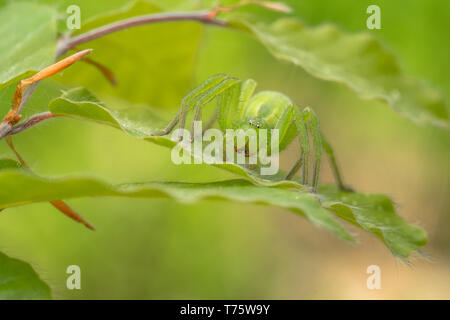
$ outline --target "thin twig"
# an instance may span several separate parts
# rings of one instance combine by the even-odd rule
[[[11,128],[11,129],[8,134],[9,135],[14,135],[19,133],[47,119],[52,118],[58,116],[58,115],[53,114],[50,112],[45,112],[43,113],[34,115],[34,116],[19,124]]]
[[[70,49],[76,46],[118,31],[132,27],[146,24],[177,21],[197,21],[202,23],[220,26],[226,26],[228,22],[214,18],[216,14],[211,14],[212,11],[201,11],[199,12],[193,12],[189,13],[181,12],[175,12],[159,14],[152,14],[139,16],[115,22],[98,28],[77,36],[62,41],[58,49],[58,53],[61,55],[65,53]]]
[[[13,126],[8,122],[0,122],[0,139],[2,139],[7,136],[8,136]]]
[[[17,86],[13,97],[10,111],[6,115],[0,123],[0,140],[9,134],[10,134],[14,127],[22,119],[21,113],[23,106],[23,98],[25,95],[28,99],[32,92],[26,90],[32,85],[34,90],[35,86],[34,84],[61,71],[81,59],[92,51],[92,49],[87,49],[76,53],[43,69],[32,76],[21,80]]]

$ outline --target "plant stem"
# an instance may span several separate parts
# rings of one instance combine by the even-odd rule
[[[9,135],[14,135],[19,133],[39,123],[40,122],[50,118],[56,117],[58,115],[55,115],[50,112],[46,112],[39,114],[35,115],[32,117],[23,122],[16,125],[16,126],[12,127],[8,134]]]
[[[2,139],[9,134],[13,126],[10,123],[6,122],[1,122],[0,125],[0,139]]]
[[[115,32],[132,27],[141,25],[161,22],[184,21],[197,21],[202,23],[220,26],[225,26],[227,25],[226,21],[216,19],[214,14],[210,11],[200,11],[198,12],[176,12],[157,14],[152,14],[139,16],[115,22],[98,28],[72,38],[64,39],[61,42],[57,51],[57,56],[65,53],[70,49],[76,46]]]

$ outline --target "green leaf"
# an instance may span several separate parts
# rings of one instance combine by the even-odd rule
[[[8,169],[17,169],[22,167],[20,163],[15,160],[8,158],[0,158],[0,171]],[[0,213],[2,210],[4,209],[0,209]]]
[[[247,180],[240,179],[206,183],[152,182],[125,184],[114,186],[93,178],[79,177],[74,177],[59,179],[46,179],[18,170],[0,171],[0,209],[37,202],[86,197],[103,197],[108,196],[142,198],[170,198],[185,203],[192,203],[202,200],[226,200],[275,206],[289,210],[304,216],[316,225],[324,228],[346,240],[353,241],[352,237],[333,217],[326,209],[330,209],[336,216],[357,226],[377,236],[386,244],[393,254],[402,258],[407,258],[410,254],[426,244],[426,234],[422,229],[408,224],[395,213],[392,203],[385,195],[366,195],[358,193],[339,193],[331,186],[322,186],[318,195],[307,193],[281,185],[277,186],[258,186]],[[10,181],[16,181],[11,186]]]
[[[246,180],[233,180],[209,183],[193,183],[159,182],[136,183],[113,186],[98,180],[90,178],[76,177],[60,179],[46,179],[18,171],[5,171],[0,173],[0,209],[36,202],[50,201],[60,199],[67,199],[83,197],[113,196],[122,197],[149,198],[171,198],[186,203],[192,203],[204,199],[223,199],[259,204],[272,205],[288,209],[306,216],[313,223],[324,228],[351,242],[352,238],[327,210],[321,207],[317,199],[311,194],[271,187],[259,187]],[[9,183],[14,180],[14,184]]]
[[[427,236],[425,231],[419,227],[408,224],[399,216],[395,213],[395,209],[392,202],[387,196],[379,194],[373,194],[369,195],[359,193],[341,192],[334,186],[323,185],[319,187],[320,198],[323,206],[333,212],[340,218],[355,225],[356,226],[373,234],[382,240],[388,248],[398,256],[403,257],[408,257],[410,253],[427,244]]]
[[[0,170],[11,169],[20,168],[21,166],[21,164],[15,160],[7,158],[0,158]]]
[[[426,244],[426,235],[424,231],[417,227],[409,225],[396,214],[390,199],[381,195],[366,195],[358,193],[338,192],[330,186],[322,186],[318,195],[310,193],[298,181],[287,181],[282,179],[286,176],[282,172],[274,176],[260,176],[256,170],[251,170],[240,165],[229,163],[212,165],[239,175],[248,180],[236,180],[205,184],[153,183],[128,185],[128,190],[143,195],[171,196],[180,201],[194,201],[204,198],[216,198],[267,204],[284,208],[303,213],[309,220],[316,224],[324,227],[345,239],[350,240],[351,236],[334,221],[327,211],[332,211],[336,216],[357,226],[379,237],[395,255],[405,258],[422,246]],[[150,109],[142,108],[130,108],[117,111],[109,109],[99,102],[87,90],[78,88],[66,92],[62,96],[51,101],[49,108],[53,113],[101,123],[120,129],[132,136],[170,148],[177,144],[168,137],[149,136],[153,131],[157,130],[167,123],[156,116]],[[91,192],[86,185],[79,188],[83,193],[76,196],[88,196],[97,195],[96,191]],[[65,194],[54,197],[63,199],[67,198]],[[146,191],[136,190],[137,186],[143,187]],[[59,186],[53,189],[60,191],[63,187]],[[115,195],[124,195],[120,191]],[[156,186],[158,190],[153,189],[147,190]],[[39,201],[49,200],[41,198]],[[10,194],[7,199],[12,199]],[[14,205],[24,204],[19,202]]]
[[[282,18],[270,23],[264,22],[252,15],[231,14],[228,18],[229,23],[235,28],[250,33],[268,49],[270,53],[279,59],[287,61],[301,67],[313,76],[324,80],[342,83],[349,87],[361,97],[367,99],[377,99],[385,102],[397,112],[406,117],[421,123],[426,123],[449,129],[449,107],[439,92],[420,81],[404,74],[394,56],[386,51],[376,39],[367,33],[349,34],[330,24],[324,24],[317,27],[307,27],[296,18]]]
[[[51,299],[50,289],[48,285],[41,280],[38,275],[29,264],[17,259],[11,258],[1,252],[0,253],[0,300],[15,300],[19,299],[34,300],[46,300]]]
[[[51,64],[53,59],[57,40],[56,27],[56,12],[53,8],[35,3],[9,2],[10,3],[0,8],[0,89],[19,78],[41,69]]]

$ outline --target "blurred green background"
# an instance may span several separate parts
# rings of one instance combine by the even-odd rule
[[[174,23],[141,27],[113,35],[87,45],[96,49],[94,58],[105,63],[118,73],[119,87],[111,88],[96,70],[81,64],[53,78],[68,85],[81,84],[108,101],[113,95],[137,103],[160,108],[162,114],[174,114],[180,100],[190,88],[212,74],[222,72],[243,78],[250,77],[258,81],[260,90],[269,89],[285,93],[301,106],[311,105],[320,115],[322,129],[334,147],[346,182],[361,192],[388,194],[394,201],[401,217],[428,230],[429,242],[424,251],[432,259],[412,258],[410,266],[395,258],[378,239],[348,226],[359,235],[358,246],[349,245],[291,212],[262,206],[222,202],[204,202],[193,205],[180,204],[170,200],[147,200],[103,198],[73,200],[68,202],[98,229],[92,232],[69,220],[47,203],[30,205],[6,210],[0,215],[0,250],[11,256],[30,262],[52,288],[54,298],[77,299],[269,299],[450,298],[450,169],[450,135],[442,130],[417,125],[395,113],[384,103],[362,100],[344,86],[314,79],[300,69],[274,59],[254,40],[237,32],[189,23]],[[201,165],[177,166],[170,161],[170,150],[128,137],[116,129],[69,119],[58,119],[24,132],[15,138],[16,147],[38,174],[52,176],[80,173],[92,175],[111,182],[124,182],[154,180],[209,181],[233,177],[221,170]],[[296,15],[312,26],[331,21],[349,32],[370,32],[380,39],[387,50],[395,54],[405,72],[425,79],[450,99],[450,41],[450,8],[446,0],[383,1],[347,0],[290,0]],[[57,5],[64,15],[65,5],[80,2],[83,23],[96,13],[125,5],[127,1],[47,1],[40,1]],[[66,290],[66,267],[73,264],[80,265],[82,273],[82,290]],[[382,30],[366,30],[366,7],[375,3],[381,7]],[[370,291],[366,287],[366,267],[379,264],[382,273],[381,290]],[[165,7],[208,7],[212,1],[159,1]],[[296,148],[293,144],[282,156],[282,166],[286,168],[295,160]],[[333,182],[326,162],[321,178],[323,182]],[[151,5],[139,4],[131,13],[151,11]],[[171,64],[185,58],[184,67],[173,70]],[[34,98],[27,107],[29,112],[40,109]],[[0,143],[0,154],[11,154],[4,143]],[[130,50],[119,50],[115,44],[125,42]],[[190,77],[189,87],[179,82],[180,77]],[[2,106],[10,101],[11,96],[0,96]],[[35,95],[48,95],[43,84]],[[139,59],[128,53],[134,50],[140,52]],[[163,51],[174,46],[176,52]]]

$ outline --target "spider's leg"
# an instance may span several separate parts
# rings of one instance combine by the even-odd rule
[[[340,190],[345,191],[351,191],[351,188],[345,186],[342,179],[339,169],[337,165],[337,162],[334,155],[334,152],[331,146],[322,134],[322,142],[324,150],[327,154],[330,160],[334,177],[335,177],[336,182]]]
[[[308,134],[306,125],[307,119],[305,119],[305,114],[302,113],[299,107],[295,106],[293,108],[293,120],[297,130],[300,144],[300,158],[295,164],[285,179],[291,180],[298,171],[302,166],[302,184],[305,185],[308,183],[308,174],[309,164],[308,164],[310,148]]]
[[[302,111],[308,116],[309,120],[307,126],[312,136],[314,152],[313,155],[314,159],[313,172],[312,184],[313,192],[317,192],[318,183],[319,179],[320,169],[322,154],[322,138],[321,133],[319,127],[319,121],[317,116],[313,110],[308,107]]]
[[[238,83],[221,94],[217,99],[217,108],[218,120],[219,126],[223,129],[231,129],[233,126],[233,122],[236,112],[239,101],[240,90],[242,83]]]
[[[246,81],[236,83],[217,98],[217,119],[219,126],[225,133],[227,129],[233,129],[235,121],[242,119],[244,116],[245,107],[248,101],[251,97],[256,87],[256,82],[251,79],[244,80]],[[227,157],[227,153],[232,149],[234,154],[234,148],[230,149],[228,148],[233,146],[228,146],[228,138],[225,136],[224,138],[227,142],[225,142],[227,146],[223,151],[224,152],[223,157],[224,161],[227,161],[228,156],[232,156],[230,153]]]
[[[168,134],[171,132],[178,122],[179,121],[180,113],[178,112],[170,121],[165,128],[162,129],[154,132],[150,135],[155,136],[163,136]]]
[[[183,100],[181,104],[180,114],[179,119],[179,129],[183,130],[185,127],[187,112],[195,106],[199,108],[202,107],[198,102],[208,100],[208,97],[212,96],[211,99],[218,95],[222,91],[219,89],[225,86],[231,81],[235,81],[237,79],[233,79],[226,75],[216,75],[211,77],[207,80],[201,84],[187,95]],[[182,133],[180,133],[179,139],[182,140]]]
[[[202,101],[198,101],[195,106],[194,110],[194,114],[191,125],[191,129],[190,133],[191,141],[192,141],[197,137],[193,136],[195,135],[195,126],[197,121],[201,121],[202,113],[204,105],[203,106]]]
[[[233,124],[236,120],[240,120],[244,117],[245,107],[248,101],[253,94],[257,84],[253,79],[248,79],[244,81],[236,84],[218,98],[218,118],[219,124],[222,129],[233,128]]]
[[[284,140],[287,134],[290,127],[294,120],[294,112],[295,106],[291,104],[288,108],[285,108],[283,112],[278,118],[273,128],[273,130],[278,130],[278,143],[282,143]],[[287,179],[291,180],[293,176],[297,172],[299,167],[292,173],[290,172],[287,178]],[[271,155],[272,153],[273,149],[272,151],[271,149]]]
[[[219,74],[211,77],[188,93],[183,99],[181,103],[181,107],[179,112],[175,115],[164,129],[152,133],[153,136],[160,136],[165,135],[171,132],[175,126],[179,123],[180,119],[182,119],[182,123],[180,123],[180,128],[184,129],[186,118],[186,114],[189,108],[192,104],[195,99],[205,91],[216,85],[228,77],[227,75]]]
[[[301,151],[301,155],[300,158],[299,158],[291,169],[286,177],[286,180],[292,180],[292,179],[298,171],[302,166],[303,162],[303,154]]]
[[[194,134],[195,122],[201,120],[202,111],[204,106],[205,106],[211,101],[215,98],[228,91],[235,87],[235,84],[237,84],[241,81],[238,79],[229,77],[225,79],[219,83],[215,86],[200,94],[195,100],[194,117],[191,126],[191,138],[194,139]]]
[[[217,120],[218,116],[218,110],[216,109],[214,113],[207,122],[205,126],[203,127],[202,136],[204,135],[205,131],[211,128]]]

